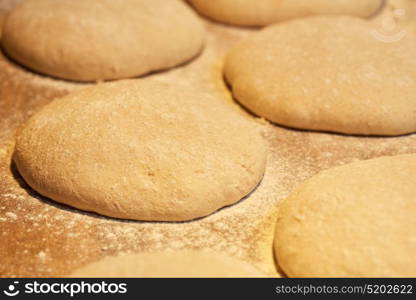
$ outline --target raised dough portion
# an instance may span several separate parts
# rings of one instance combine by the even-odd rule
[[[281,205],[276,228],[274,247],[278,263],[289,276],[294,277],[416,277],[416,263],[415,259],[416,247],[416,154],[377,158],[337,167],[324,171],[308,180],[295,190]]]
[[[210,277],[265,277],[267,276],[256,269],[256,268],[246,263],[222,254],[212,252],[200,251],[184,251],[182,252],[170,252],[150,253],[128,254],[105,258],[97,262],[90,264],[75,271],[69,277],[170,277],[189,277],[193,278]]]
[[[139,76],[152,71],[166,69],[187,61],[196,55],[202,49],[204,32],[203,26],[196,14],[181,1],[174,0],[47,0],[27,0],[15,8],[6,19],[2,39],[2,46],[12,58],[29,68],[42,73],[70,80],[83,81],[109,80]]]
[[[113,217],[142,220],[176,221],[189,220],[207,215],[222,207],[237,202],[255,188],[263,176],[266,157],[266,147],[255,123],[229,105],[204,93],[151,80],[127,80],[117,82],[101,84],[70,94],[48,105],[30,119],[20,131],[15,145],[14,160],[19,172],[30,186],[41,194],[54,200],[82,209]]]
[[[382,5],[383,0],[259,0],[195,0],[189,0],[200,13],[220,22],[237,25],[260,26],[266,25],[280,21],[296,18],[318,15],[348,15],[360,17],[368,17],[375,13]]]
[[[414,132],[416,128],[416,55],[416,36],[409,32],[397,41],[386,40],[380,37],[378,24],[351,17],[311,17],[268,27],[235,47],[227,57],[224,70],[226,78],[232,87],[235,98],[254,113],[276,123],[296,128],[366,135],[396,135]]]

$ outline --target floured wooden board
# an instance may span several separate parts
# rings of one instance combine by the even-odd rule
[[[416,135],[389,138],[357,137],[293,130],[273,125],[261,119],[256,120],[269,146],[268,164],[263,180],[254,192],[233,206],[227,207],[207,217],[195,221],[174,223],[126,221],[108,218],[74,209],[46,199],[32,190],[24,183],[11,163],[11,154],[13,150],[13,136],[18,128],[28,117],[55,98],[88,85],[62,81],[38,75],[15,64],[0,53],[0,277],[18,276],[64,276],[77,268],[106,256],[126,252],[158,251],[188,249],[211,249],[249,262],[267,274],[277,277],[272,250],[273,233],[278,203],[290,193],[296,185],[323,169],[357,160],[386,155],[416,152]],[[196,59],[171,71],[155,73],[150,76],[170,83],[193,86],[223,99],[249,118],[254,118],[234,102],[223,81],[221,70],[223,58],[230,47],[257,30],[236,28],[207,22],[206,27],[208,32],[205,51]],[[6,10],[0,8],[0,13]]]

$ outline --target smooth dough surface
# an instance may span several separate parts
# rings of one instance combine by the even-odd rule
[[[181,221],[205,216],[224,206],[237,202],[255,188],[261,179],[265,168],[266,152],[265,142],[258,132],[258,126],[230,105],[207,94],[181,87],[150,80],[137,79],[101,84],[68,95],[51,103],[30,119],[19,132],[16,142],[14,158],[18,171],[32,188],[41,194],[54,200],[81,209],[113,217],[142,220]]]
[[[317,15],[348,15],[365,18],[370,16],[376,12],[381,6],[383,2],[382,0],[259,0],[195,0],[189,0],[200,13],[220,22],[237,25],[254,26],[261,26],[291,19]]]
[[[268,27],[237,46],[227,56],[224,69],[226,79],[232,87],[234,97],[242,104],[256,114],[278,124],[296,128],[365,135],[398,135],[412,132],[416,130],[416,49],[416,36],[409,33],[397,41],[384,40],[378,31],[378,24],[351,17],[311,17]]]
[[[416,154],[377,158],[333,168],[318,174],[299,186],[281,205],[276,227],[274,247],[277,261],[289,277],[416,277],[416,263],[415,259],[416,247]]]
[[[193,278],[210,277],[268,277],[254,267],[246,263],[219,253],[203,251],[184,251],[182,252],[170,252],[150,253],[128,254],[105,258],[97,262],[90,264],[75,271],[69,277],[189,277]]]
[[[139,76],[152,71],[166,69],[187,61],[199,53],[203,45],[204,30],[202,23],[191,9],[180,0],[72,0],[27,0],[16,7],[6,18],[2,40],[2,46],[8,55],[23,65],[38,72],[65,79],[80,81],[93,81],[118,79]]]

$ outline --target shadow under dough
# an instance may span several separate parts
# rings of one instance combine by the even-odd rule
[[[144,221],[118,218],[101,215],[97,213],[89,211],[85,211],[63,204],[57,202],[40,194],[33,189],[29,185],[20,174],[16,165],[12,159],[10,167],[10,170],[14,178],[21,188],[25,190],[30,196],[38,200],[43,203],[54,207],[59,210],[62,210],[83,215],[101,220],[111,220],[119,222],[128,223],[134,223],[143,224],[147,223],[168,224],[180,224],[196,222],[208,217],[218,212],[223,210],[232,208],[251,196],[257,189],[260,185],[264,176],[264,172],[260,180],[253,190],[238,201],[230,205],[224,206],[211,213],[211,214],[190,220],[184,221]]]
[[[82,81],[66,79],[60,77],[56,77],[33,69],[21,63],[10,56],[1,43],[0,44],[0,56],[5,60],[11,65],[20,71],[43,77],[47,79],[58,81],[62,81],[70,83],[79,84],[92,84],[102,82],[111,82],[126,79],[141,79],[146,77],[155,75],[188,66],[195,60],[203,54],[205,46],[202,46],[200,50],[193,56],[183,62],[171,67],[150,71],[141,75],[129,77],[113,79],[111,80]]]

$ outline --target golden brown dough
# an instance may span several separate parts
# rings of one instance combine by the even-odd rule
[[[203,25],[193,11],[180,1],[175,0],[32,0],[27,0],[15,8],[6,19],[2,41],[2,46],[13,59],[34,70],[45,74],[76,81],[92,81],[118,79],[139,76],[152,71],[166,69],[187,61],[196,55],[202,49],[204,32]]]
[[[348,15],[360,17],[368,17],[375,13],[382,4],[383,0],[259,0],[189,0],[200,13],[220,22],[237,25],[262,26],[281,21],[297,18],[318,15]]]
[[[141,220],[180,221],[193,219],[207,215],[222,207],[237,202],[255,188],[263,176],[266,157],[266,147],[254,123],[244,117],[230,106],[211,96],[194,90],[150,80],[127,80],[97,85],[68,95],[49,104],[27,122],[18,135],[13,159],[20,173],[29,185],[41,194],[59,202],[81,209],[113,217]]]
[[[193,278],[202,277],[268,277],[252,266],[246,263],[219,253],[203,251],[184,251],[182,252],[170,252],[150,253],[128,254],[105,258],[97,262],[88,265],[77,270],[69,276],[74,277],[154,277],[189,277]]]
[[[380,37],[377,24],[356,18],[348,17],[311,17],[268,27],[237,46],[228,55],[224,66],[225,77],[232,87],[234,97],[242,104],[256,114],[276,123],[296,128],[365,135],[399,135],[416,131],[416,55],[416,35],[408,34],[397,40],[386,40]]]
[[[276,227],[274,247],[278,263],[289,277],[416,277],[416,254],[416,154],[387,157],[383,157],[336,167],[320,173],[299,186],[280,206]]]

